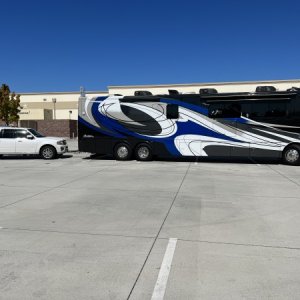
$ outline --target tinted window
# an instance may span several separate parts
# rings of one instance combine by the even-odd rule
[[[178,105],[172,104],[168,104],[166,108],[166,115],[168,119],[178,119],[179,117]]]
[[[251,117],[263,117],[265,116],[267,111],[268,111],[268,103],[253,103],[252,106],[252,110],[250,116]]]
[[[250,117],[252,110],[252,104],[250,103],[242,103],[242,115],[248,118]]]
[[[28,129],[28,131],[30,131],[34,136],[39,137],[44,137],[44,135],[43,135],[37,131],[33,129]]]
[[[28,134],[26,130],[15,130],[15,138],[26,138],[26,137]]]
[[[5,138],[10,139],[15,138],[14,132],[16,131],[12,129],[4,129],[2,134],[2,138]]]
[[[210,105],[209,110],[209,117],[214,118],[237,118],[241,116],[241,108],[240,104],[236,103],[223,103],[217,104],[218,103]]]
[[[287,114],[287,103],[281,102],[271,101],[273,102],[270,101],[266,102],[248,102],[242,103],[242,115],[248,117],[253,118],[274,117],[279,117],[286,116]]]
[[[273,103],[269,103],[268,110],[266,113],[266,117],[276,117],[285,116],[287,112],[287,105],[286,103],[274,102]]]

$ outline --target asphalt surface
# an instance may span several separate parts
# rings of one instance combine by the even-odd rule
[[[156,161],[144,163],[134,161],[117,162],[108,158],[90,159],[87,154],[74,153],[61,159],[50,161],[28,158],[5,158],[0,161],[0,299],[151,299],[156,285],[160,288],[159,293],[168,299],[298,299],[300,294],[300,167],[293,167],[276,164],[220,162],[190,162]],[[176,239],[173,256],[169,256],[170,268],[163,269],[170,238]],[[161,271],[164,281],[157,282]]]

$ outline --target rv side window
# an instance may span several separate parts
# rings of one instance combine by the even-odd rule
[[[269,103],[268,110],[266,113],[266,117],[279,117],[286,116],[287,112],[287,105],[286,103],[276,102],[271,102],[273,103]]]
[[[270,101],[268,102],[252,102],[254,103],[248,102],[242,103],[242,115],[246,117],[255,118],[266,118],[264,117],[272,118],[283,117],[287,116],[288,112],[288,105],[286,102]]]
[[[179,118],[179,114],[178,105],[172,104],[168,104],[166,108],[166,113],[167,119],[177,119]]]
[[[262,102],[258,103],[253,103],[252,106],[252,110],[250,116],[251,117],[257,118],[258,117],[265,117],[268,110],[268,103],[266,102]]]
[[[241,115],[241,108],[240,104],[236,103],[225,103],[227,104],[221,103],[223,104],[214,104],[210,105],[209,110],[209,117],[212,118],[239,118]]]

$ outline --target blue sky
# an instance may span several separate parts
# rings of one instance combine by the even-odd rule
[[[1,31],[0,54],[1,59],[0,72],[0,83],[6,83],[16,92],[64,91],[77,91],[81,85],[88,90],[106,90],[107,85],[155,84],[256,80],[295,79],[300,77],[300,24],[299,19],[300,1],[212,1],[191,1],[187,0],[159,1],[94,1],[90,0],[80,1],[30,1],[0,0],[1,13],[0,24]]]

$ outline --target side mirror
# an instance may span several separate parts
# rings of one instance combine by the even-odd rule
[[[166,115],[167,119],[178,119],[179,117],[179,112],[178,105],[172,104],[167,104],[166,109]]]
[[[26,138],[30,140],[33,140],[35,138],[31,135],[27,135]]]

